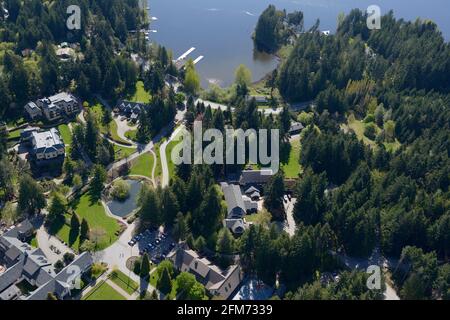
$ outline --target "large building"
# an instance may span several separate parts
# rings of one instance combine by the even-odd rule
[[[34,120],[43,116],[49,121],[55,121],[60,119],[64,117],[70,117],[79,112],[80,110],[80,104],[75,96],[69,93],[62,92],[47,98],[40,99],[35,102],[29,102],[25,107],[25,109],[31,119]]]
[[[35,160],[39,163],[47,162],[51,160],[64,160],[65,154],[65,144],[56,128],[52,128],[46,131],[41,131],[37,128],[29,128],[23,130],[21,136],[22,142],[30,144],[31,150],[30,155],[32,156],[33,160]]]
[[[186,245],[181,245],[177,250],[171,253],[168,257],[174,264],[175,268],[181,272],[187,272],[193,274],[200,283],[202,283],[211,295],[224,299],[228,299],[231,295],[240,285],[243,279],[242,273],[240,267],[237,265],[233,265],[224,270],[213,264],[207,259],[200,256],[194,251],[189,249]]]
[[[257,211],[258,207],[257,203],[249,198],[248,196],[243,195],[239,186],[231,184],[226,183],[222,183],[221,186],[227,206],[227,216],[224,221],[224,225],[234,233],[232,234],[240,235],[245,231],[246,227],[246,223],[244,222],[244,218],[247,213],[252,213]]]
[[[58,273],[56,273],[53,267],[41,249],[32,247],[26,243],[22,237],[26,235],[29,230],[29,224],[21,225],[7,232],[0,237],[0,266],[4,271],[0,273],[0,300],[46,300],[49,293],[54,294],[58,299],[63,299],[69,296],[76,285],[81,276],[90,269],[93,263],[92,256],[87,252],[80,255],[71,263]]]

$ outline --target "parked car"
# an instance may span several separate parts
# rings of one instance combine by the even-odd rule
[[[128,245],[133,246],[137,243],[136,242],[132,240],[128,242]]]

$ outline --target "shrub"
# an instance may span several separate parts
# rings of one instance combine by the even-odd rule
[[[373,123],[369,123],[365,128],[364,135],[368,138],[372,140],[375,140],[376,138],[376,129],[374,124]]]
[[[122,180],[117,180],[119,181],[114,182],[113,187],[111,191],[111,194],[114,199],[120,201],[125,201],[129,196],[130,187],[128,183]]]

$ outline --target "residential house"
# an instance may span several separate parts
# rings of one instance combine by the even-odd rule
[[[290,136],[298,134],[304,129],[304,126],[299,122],[292,122],[289,131]]]
[[[239,235],[243,233],[247,227],[245,222],[243,218],[248,213],[257,212],[258,207],[257,203],[253,201],[247,196],[243,196],[240,187],[237,185],[225,183],[222,183],[221,186],[227,206],[227,215],[224,221],[224,226],[230,229],[235,235]]]
[[[215,265],[207,259],[200,256],[194,251],[189,249],[184,243],[177,250],[172,252],[168,257],[174,264],[175,268],[181,272],[188,272],[194,275],[199,282],[202,283],[211,295],[223,299],[228,299],[232,294],[240,285],[243,279],[243,276],[240,267],[237,265],[232,265],[225,270]]]
[[[37,128],[29,128],[22,131],[21,135],[23,143],[27,143],[31,145],[31,149],[30,156],[39,163],[51,160],[64,160],[65,154],[65,145],[56,127],[46,131],[41,131]]]
[[[35,102],[30,102],[25,106],[25,110],[28,114],[31,120],[34,120],[42,117],[43,114],[41,108],[39,108]]]
[[[80,103],[74,95],[64,92],[62,92],[47,98],[40,99],[35,102],[30,102],[25,106],[25,110],[30,118],[33,120],[43,116],[49,121],[55,121],[60,119],[65,116],[69,117],[80,111]]]
[[[75,260],[60,272],[56,274],[51,262],[47,258],[41,249],[32,247],[19,239],[21,235],[24,231],[29,229],[29,225],[25,224],[17,227],[7,232],[0,237],[0,265],[6,266],[6,270],[0,274],[0,300],[45,300],[50,292],[55,294],[57,298],[62,299],[67,298],[75,287],[78,278],[90,269],[93,263],[92,256],[86,252],[77,257]],[[23,288],[28,288],[25,293]]]

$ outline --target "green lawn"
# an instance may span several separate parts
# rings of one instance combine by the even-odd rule
[[[146,153],[135,159],[131,167],[130,174],[131,175],[139,175],[144,176],[150,178],[152,178],[152,171],[154,164],[154,160],[155,162],[154,156],[150,153]]]
[[[68,125],[67,124],[63,124],[59,126],[58,129],[63,140],[66,145],[68,145],[72,144],[72,134]]]
[[[122,300],[127,300],[123,296],[116,291],[109,285],[105,282],[102,282],[99,284],[91,291],[85,296],[81,299],[84,300],[95,300],[100,301],[98,300],[110,301],[115,300],[113,301]]]
[[[126,132],[125,135],[127,138],[133,141],[137,141],[136,134],[137,136],[137,130],[130,130]]]
[[[136,91],[135,93],[129,100],[133,102],[149,103],[151,99],[151,97],[150,93],[146,91],[144,87],[144,83],[142,81],[138,81],[136,85]]]
[[[374,148],[378,147],[377,146],[376,142],[370,139],[364,135],[364,132],[367,124],[362,121],[358,120],[354,120],[352,121],[348,120],[348,125],[342,125],[343,130],[344,129],[352,129],[355,133],[357,135],[358,139],[363,141],[363,143],[370,146]],[[384,144],[385,148],[389,151],[394,152],[399,148],[401,147],[401,143],[396,139],[395,142],[390,143],[386,142]],[[382,131],[378,126],[377,126],[376,125],[377,135]]]
[[[138,290],[139,290],[139,284],[134,281],[131,279],[129,277],[119,270],[114,270],[111,274],[109,279],[129,294],[131,295]]]
[[[251,222],[255,224],[262,225],[269,225],[271,221],[272,217],[270,213],[265,209],[256,214],[247,215],[246,214],[245,219],[247,222]]]
[[[175,173],[175,165],[172,161],[171,159],[172,151],[176,145],[178,145],[182,140],[181,136],[182,136],[180,132],[167,146],[166,149],[166,158],[168,163],[169,175],[169,179],[172,179]]]
[[[115,160],[117,161],[125,158],[136,152],[137,152],[137,148],[133,148],[121,146],[119,146],[115,144],[114,146],[115,156],[116,154]]]
[[[9,132],[8,137],[9,140],[16,140],[20,138],[21,134],[21,130],[17,130]]]
[[[84,217],[88,223],[92,233],[97,231],[101,235],[98,244],[97,250],[102,250],[106,248],[116,241],[118,237],[116,234],[120,228],[119,223],[113,218],[107,216],[105,210],[100,202],[92,203],[90,195],[86,193],[72,203],[72,207],[82,221]]]
[[[57,237],[62,240],[66,243],[72,248],[76,251],[80,250],[79,249],[79,236],[75,237],[71,236],[70,232],[70,228],[71,227],[66,224],[65,224],[58,230],[57,235]],[[69,215],[65,216],[70,219]]]
[[[289,156],[289,160],[287,164],[283,164],[282,166],[282,170],[284,171],[286,178],[292,178],[290,179],[298,178],[298,177],[302,170],[301,166],[299,162],[300,158],[300,152],[301,148],[300,137],[298,137],[298,139],[293,140],[291,143],[291,148]]]

